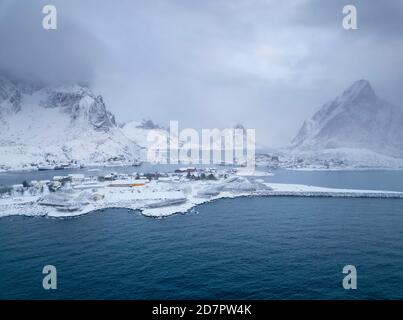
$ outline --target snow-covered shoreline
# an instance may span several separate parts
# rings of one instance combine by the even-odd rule
[[[141,162],[137,160],[129,162],[125,162],[107,163],[109,162],[101,163],[87,163],[83,165],[75,167],[70,167],[68,166],[62,170],[78,170],[86,169],[91,170],[99,168],[110,168],[127,166],[127,167],[135,165]],[[32,173],[36,172],[41,171],[36,164],[35,166],[25,167],[11,167],[7,169],[0,169],[0,173]],[[61,170],[55,169],[58,165],[56,165],[52,168],[50,168],[45,171],[52,171],[56,172],[59,171],[64,172]]]
[[[121,208],[139,211],[145,216],[158,218],[180,213],[186,213],[198,206],[208,202],[226,198],[253,197],[259,196],[270,197],[318,197],[363,198],[403,199],[403,192],[376,190],[339,189],[296,184],[276,183],[265,182],[252,176],[240,176],[232,171],[225,170],[220,172],[212,171],[188,172],[179,174],[166,174],[150,180],[125,174],[113,176],[105,176],[103,182],[98,178],[75,175],[54,177],[53,181],[33,181],[28,188],[18,184],[14,187],[11,195],[0,197],[0,217],[15,215],[34,216],[44,216],[56,218],[70,218],[110,208]]]

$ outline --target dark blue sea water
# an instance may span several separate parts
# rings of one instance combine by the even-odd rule
[[[159,219],[146,218],[135,212],[119,209],[112,209],[73,219],[62,220],[43,218],[9,217],[0,219],[0,299],[196,299],[200,298],[221,299],[403,299],[403,200],[373,199],[285,198],[254,198],[226,199],[199,206],[196,212]],[[297,172],[281,171],[274,177],[266,178],[274,181],[303,183],[328,186],[376,189],[403,190],[403,173],[390,171],[364,172]],[[49,264],[56,265],[58,272],[58,290],[45,291],[42,287],[42,267]],[[342,268],[348,264],[356,265],[358,273],[358,290],[344,290],[342,286]]]

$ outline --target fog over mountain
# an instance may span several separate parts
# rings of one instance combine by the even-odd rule
[[[110,1],[87,0],[51,1],[58,11],[58,30],[47,31],[42,28],[42,7],[50,2],[42,0],[0,0],[0,74],[30,82],[35,86],[84,85],[101,94],[106,105],[120,123],[147,118],[165,126],[172,120],[178,120],[181,128],[229,128],[240,121],[246,128],[255,128],[259,144],[274,147],[286,145],[295,135],[303,121],[316,111],[316,107],[336,95],[357,79],[368,79],[377,90],[378,94],[395,105],[401,105],[403,93],[400,87],[403,80],[403,48],[401,39],[403,3],[398,0],[379,2],[364,0],[352,0],[358,11],[358,30],[347,31],[342,28],[342,9],[345,4],[339,1],[297,0],[289,1],[235,0],[180,1],[176,0],[136,1],[122,0],[117,3]]]
[[[392,156],[403,157],[403,107],[395,106],[377,96],[370,83],[365,80],[359,80],[354,83],[338,97],[334,100],[326,104],[318,111],[314,115],[311,119],[305,121],[298,134],[291,143],[294,150],[305,151],[321,151],[325,149],[350,148],[357,149],[365,149]]]
[[[44,166],[57,166],[63,164],[105,164],[119,161],[125,163],[132,163],[140,157],[140,148],[137,143],[126,137],[116,123],[114,115],[106,109],[102,96],[96,95],[88,88],[77,85],[50,87],[34,88],[22,83],[12,81],[4,76],[0,75],[0,165],[3,169],[12,168],[34,168]]]

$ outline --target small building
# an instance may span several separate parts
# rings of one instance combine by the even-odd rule
[[[67,176],[71,178],[73,182],[81,181],[84,180],[85,176],[84,174],[70,174]]]

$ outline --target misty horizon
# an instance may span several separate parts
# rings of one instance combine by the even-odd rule
[[[2,0],[0,4],[0,40],[8,45],[0,48],[0,71],[6,75],[41,85],[86,84],[95,94],[103,96],[106,106],[120,123],[148,119],[165,126],[172,120],[178,120],[181,128],[228,128],[240,123],[247,128],[255,128],[258,145],[277,148],[288,145],[298,132],[304,121],[312,116],[325,103],[339,96],[358,79],[368,79],[378,96],[401,107],[402,94],[400,89],[403,50],[398,36],[402,26],[399,11],[402,5],[397,1],[363,7],[364,1],[349,1],[358,8],[358,30],[345,31],[342,27],[342,3],[334,3],[318,6],[316,1],[293,1],[283,5],[272,1],[235,2],[211,1],[200,3],[165,2],[159,1],[152,5],[142,2],[121,1],[118,5],[88,1],[52,1],[58,10],[58,30],[47,32],[41,27],[43,1],[14,1]]]

